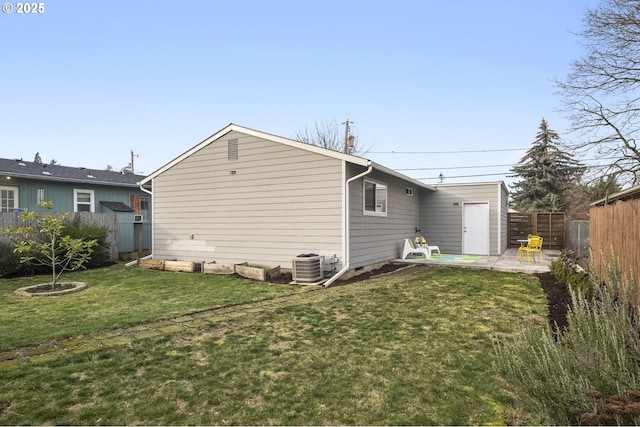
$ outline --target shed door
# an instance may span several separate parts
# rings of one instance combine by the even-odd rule
[[[466,203],[462,206],[464,211],[463,218],[463,254],[485,255],[489,255],[490,230],[489,203]]]

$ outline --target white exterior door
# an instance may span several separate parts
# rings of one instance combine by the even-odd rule
[[[490,254],[489,246],[490,240],[490,214],[489,203],[465,203],[463,206],[463,254],[486,255]]]

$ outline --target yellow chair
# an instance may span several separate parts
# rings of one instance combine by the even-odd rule
[[[428,245],[426,239],[421,234],[418,238],[418,242],[419,246],[427,249],[430,251],[430,255],[432,255],[434,251],[438,253],[439,254],[441,254],[440,250],[438,246],[430,245]]]
[[[535,253],[539,253],[539,261],[541,264],[543,260],[542,255],[542,250],[543,238],[538,236],[530,236],[527,246],[520,247],[518,251],[518,261],[522,263],[522,253],[526,253],[527,263],[531,263],[531,258],[535,259]]]

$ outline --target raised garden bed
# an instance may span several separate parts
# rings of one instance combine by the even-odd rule
[[[236,273],[244,277],[261,281],[266,281],[271,279],[280,277],[281,273],[281,266],[271,267],[246,263],[236,264],[230,264],[211,262],[211,263],[188,261],[168,260],[156,259],[139,260],[139,268],[160,270],[178,272],[199,272],[213,274],[232,274]]]
[[[203,267],[203,272],[213,274],[235,274],[235,264],[230,264],[218,263],[212,262],[214,263],[205,263]]]
[[[202,262],[184,261],[174,261],[166,260],[164,264],[164,270],[168,271],[181,272],[200,272],[202,267]]]
[[[252,265],[247,263],[240,264],[235,264],[235,272],[244,277],[252,279],[261,281],[265,281],[272,278],[279,277],[281,273],[280,266],[273,267]]]
[[[140,259],[138,262],[138,267],[140,268],[147,269],[164,270],[165,262],[165,260],[159,259]]]

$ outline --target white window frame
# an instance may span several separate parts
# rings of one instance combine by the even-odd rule
[[[89,205],[89,212],[95,212],[95,201],[94,190],[80,189],[74,189],[74,212],[78,212],[78,205],[81,204],[85,205]],[[90,202],[88,203],[83,202],[81,203],[78,202],[78,194],[81,193],[89,193],[91,198]]]
[[[45,202],[46,201],[45,196],[45,189],[43,188],[37,188],[36,192],[37,194],[37,203]]]
[[[13,207],[7,210],[3,210],[0,200],[0,211],[3,212],[10,212],[14,210],[19,208],[19,187],[9,186],[0,186],[0,190],[9,191],[13,191],[13,195],[14,205]]]
[[[369,179],[365,179],[363,182],[363,214],[373,216],[381,216],[386,217],[388,212],[388,185],[385,183]],[[375,211],[369,210],[367,208],[366,200],[367,184],[371,184],[375,186],[374,193],[375,200],[374,201]],[[379,203],[378,196],[380,190],[384,190],[384,203]],[[384,188],[377,188],[382,187]]]

